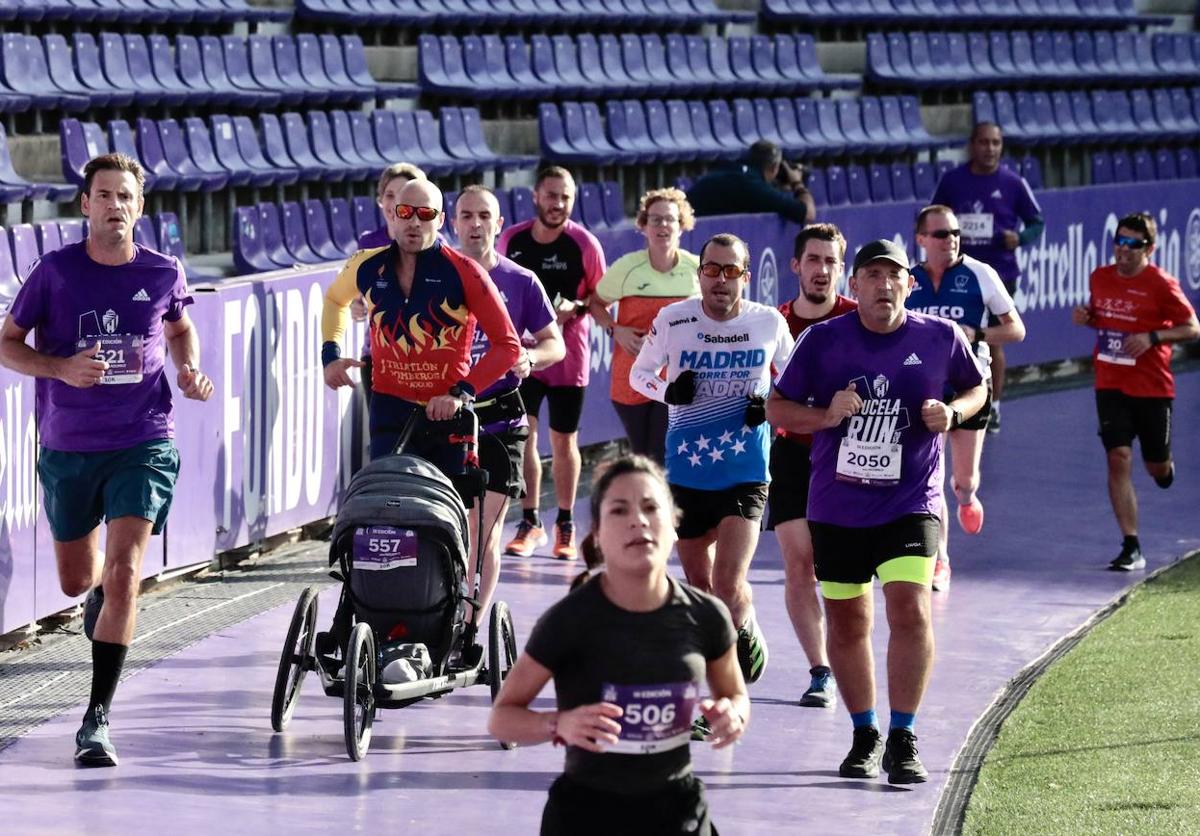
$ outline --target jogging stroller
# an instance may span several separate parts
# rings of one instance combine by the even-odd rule
[[[464,409],[448,422],[430,422],[415,412],[398,441],[396,454],[372,461],[355,474],[342,501],[333,530],[329,560],[343,586],[340,612],[352,617],[353,628],[336,623],[320,649],[316,647],[317,590],[306,588],[296,605],[279,664],[272,701],[272,727],[281,733],[291,719],[305,673],[315,669],[328,696],[343,698],[345,744],[352,761],[362,759],[369,746],[376,709],[397,708],[477,683],[489,683],[494,700],[516,657],[515,633],[507,605],[497,600],[490,613],[488,666],[483,665],[483,649],[476,641],[476,625],[466,619],[466,604],[477,602],[482,569],[483,513],[480,520],[474,588],[467,589],[468,519],[463,496],[474,496],[480,509],[487,479],[474,454],[477,423],[473,411]],[[464,467],[451,478],[425,459],[402,452],[419,422],[430,432],[444,435],[446,443],[462,446]]]

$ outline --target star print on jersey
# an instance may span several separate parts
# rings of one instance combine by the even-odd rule
[[[747,444],[744,438],[740,437],[753,432],[753,428],[743,424],[739,432],[727,429],[714,439],[708,437],[702,433],[691,439],[683,439],[676,449],[676,455],[684,456],[693,468],[706,463],[725,461],[728,453],[733,459],[747,452]]]

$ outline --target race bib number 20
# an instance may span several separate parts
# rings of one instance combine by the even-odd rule
[[[1097,361],[1120,365],[1136,365],[1136,359],[1128,354],[1125,344],[1127,333],[1111,329],[1097,329]]]

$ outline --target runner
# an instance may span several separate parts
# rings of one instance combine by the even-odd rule
[[[718,234],[705,243],[700,255],[701,297],[675,303],[660,310],[630,374],[631,388],[668,405],[667,473],[682,519],[678,529],[680,559],[690,584],[701,590],[714,593],[725,603],[738,630],[738,657],[745,680],[753,684],[763,675],[768,659],[767,643],[756,622],[747,572],[758,541],[759,525],[767,497],[769,430],[765,425],[764,399],[770,385],[772,369],[780,367],[794,343],[778,310],[741,298],[750,276],[748,246],[733,234]],[[665,368],[668,384],[660,376]]]
[[[205,401],[214,390],[211,381],[198,370],[199,340],[185,309],[192,301],[179,260],[133,243],[134,226],[144,207],[144,173],[138,162],[118,153],[93,158],[85,167],[81,208],[90,225],[87,239],[48,253],[35,264],[16,297],[0,332],[0,363],[36,379],[40,444],[38,470],[44,493],[44,510],[52,533],[61,589],[70,597],[85,593],[84,632],[91,641],[92,679],[87,708],[76,738],[75,761],[83,766],[116,766],[119,758],[110,737],[109,712],[135,627],[143,557],[151,535],[163,532],[180,464],[174,443],[173,405],[166,364],[168,351],[176,369],[175,384],[185,397]],[[100,551],[100,521],[106,521],[105,547]],[[25,342],[34,329],[36,349]]]
[[[494,251],[495,239],[504,222],[495,194],[483,185],[470,185],[461,191],[456,204],[454,226],[462,251],[488,271],[523,342],[520,358],[504,377],[480,393],[474,407],[480,428],[478,454],[481,466],[488,472],[488,486],[484,504],[484,520],[488,522],[478,613],[486,613],[497,584],[500,565],[500,537],[510,498],[523,496],[525,488],[522,465],[528,426],[518,388],[531,372],[562,360],[566,350],[549,300],[536,275]],[[477,329],[471,351],[473,365],[486,354],[490,344],[484,331]],[[472,540],[471,555],[478,530],[478,509],[471,508],[469,534]],[[473,588],[475,561],[469,560],[468,588]]]
[[[1171,344],[1200,338],[1196,315],[1176,279],[1150,262],[1157,240],[1157,226],[1152,216],[1135,212],[1119,219],[1114,241],[1114,264],[1097,268],[1089,278],[1090,296],[1088,305],[1075,307],[1072,321],[1097,330],[1094,364],[1099,433],[1106,451],[1110,501],[1123,537],[1122,549],[1108,567],[1115,571],[1132,571],[1146,566],[1138,537],[1138,504],[1132,481],[1132,442],[1138,438],[1145,468],[1160,488],[1166,489],[1173,483],[1175,472],[1170,446],[1171,420],[1175,386],[1170,366]]]
[[[688,742],[694,708],[708,721],[716,749],[738,741],[749,718],[750,702],[736,661],[735,638],[728,612],[722,603],[669,577],[666,567],[675,538],[675,508],[661,469],[646,457],[624,456],[599,469],[590,500],[595,538],[607,568],[550,608],[535,625],[526,647],[505,680],[490,717],[489,732],[498,739],[528,745],[550,741],[566,746],[565,772],[552,784],[541,827],[542,836],[713,834],[702,782],[693,773]],[[558,710],[542,713],[528,708],[553,676]],[[701,680],[707,680],[712,697],[700,700]]]
[[[768,495],[767,529],[775,531],[785,566],[785,602],[790,620],[810,666],[810,683],[799,704],[806,707],[832,707],[836,701],[836,684],[829,665],[825,644],[825,625],[813,566],[812,543],[806,519],[808,498],[812,436],[779,430],[772,444],[770,454],[770,485]],[[791,268],[799,279],[799,292],[796,298],[780,305],[792,337],[796,338],[811,325],[855,310],[856,302],[836,292],[836,286],[844,272],[845,238],[837,227],[831,224],[814,224],[804,228],[796,235]]]
[[[921,210],[916,221],[916,240],[926,253],[926,261],[912,269],[915,286],[905,303],[908,309],[950,320],[958,325],[971,345],[987,380],[989,399],[976,415],[965,417],[961,425],[948,434],[953,470],[951,487],[958,501],[957,518],[964,532],[973,536],[983,530],[984,508],[976,493],[980,483],[980,461],[990,410],[991,376],[988,372],[991,346],[1024,340],[1024,324],[998,274],[986,264],[959,253],[961,230],[956,214],[948,207],[934,204]],[[951,579],[951,566],[948,554],[948,510],[939,516],[939,551],[932,582],[934,591],[948,591]]]
[[[980,409],[986,393],[980,369],[961,330],[946,321],[906,311],[903,304],[913,285],[906,252],[892,241],[869,242],[856,255],[850,287],[860,302],[857,313],[814,325],[804,332],[778,379],[767,408],[773,425],[792,432],[814,434],[808,513],[816,573],[826,605],[829,657],[854,727],[853,746],[838,770],[843,777],[877,777],[881,762],[892,784],[923,783],[928,775],[917,754],[914,720],[933,665],[933,636],[930,618],[930,586],[937,547],[938,515],[943,512],[943,434]],[[885,750],[876,719],[874,663],[870,640],[874,602],[870,584],[876,575],[883,585],[889,631],[887,678],[892,717]],[[947,386],[959,394],[949,402],[940,401]]]
[[[635,223],[647,241],[647,248],[628,253],[612,264],[601,280],[591,301],[590,310],[596,322],[612,338],[611,397],[633,452],[646,454],[660,463],[665,462],[665,438],[667,426],[667,406],[633,391],[629,383],[629,372],[655,316],[665,305],[700,294],[697,276],[699,262],[696,255],[680,248],[681,234],[694,228],[695,223],[691,208],[683,192],[673,188],[649,190],[641,199]],[[609,307],[617,302],[617,316],[610,315]]]
[[[578,432],[586,388],[590,378],[590,297],[606,269],[603,251],[595,236],[569,219],[577,191],[570,172],[555,165],[539,171],[533,193],[537,217],[504,230],[496,249],[537,275],[553,303],[566,348],[564,360],[536,372],[522,382],[521,395],[527,411],[530,430],[525,452],[526,495],[522,501],[523,517],[513,540],[505,548],[507,554],[528,557],[548,540],[539,515],[542,470],[538,444],[539,413],[544,400],[548,405],[554,488],[558,506],[552,554],[556,559],[573,560],[577,557],[573,512],[581,469]]]

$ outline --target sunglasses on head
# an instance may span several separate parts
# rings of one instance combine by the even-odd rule
[[[961,236],[961,229],[940,229],[935,231],[924,233],[927,235],[936,239],[943,240],[950,238],[952,236],[956,238]]]
[[[1148,244],[1147,240],[1125,235],[1116,235],[1114,238],[1114,245],[1119,247],[1122,246],[1135,250],[1144,248]]]
[[[727,264],[723,265],[716,262],[706,262],[700,266],[699,270],[702,275],[709,278],[716,278],[721,275],[727,280],[734,280],[740,277],[746,273],[746,268],[735,264]]]
[[[396,214],[399,219],[404,220],[408,220],[415,214],[420,221],[425,222],[434,220],[442,211],[432,207],[419,207],[408,204],[398,204],[396,207]]]

